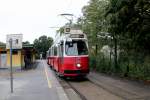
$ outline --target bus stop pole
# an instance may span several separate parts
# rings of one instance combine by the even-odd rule
[[[10,41],[10,81],[11,93],[13,93],[13,76],[12,63],[12,39],[10,39],[9,43]]]

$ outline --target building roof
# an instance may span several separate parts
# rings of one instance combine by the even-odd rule
[[[4,44],[6,43],[4,43],[0,41],[0,45]]]
[[[2,42],[0,42],[0,48],[6,48],[6,44]]]
[[[6,48],[6,45],[4,44],[0,44],[0,48]]]
[[[33,44],[23,44],[22,48],[34,48]],[[0,48],[6,48],[6,44],[0,44]]]
[[[33,44],[23,44],[23,48],[33,48],[34,47]]]

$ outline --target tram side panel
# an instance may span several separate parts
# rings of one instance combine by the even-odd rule
[[[50,59],[50,63],[53,69],[54,69],[54,57],[53,55]]]
[[[49,62],[52,69],[54,69],[54,47],[51,47],[50,53],[50,57]]]
[[[58,58],[60,57],[56,56],[54,60],[54,66],[56,71],[58,72],[59,71],[58,68],[59,63],[58,62]]]

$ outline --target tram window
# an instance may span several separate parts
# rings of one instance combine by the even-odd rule
[[[57,56],[61,55],[60,54],[59,49],[59,45],[57,48]]]
[[[81,41],[78,41],[78,46],[77,44],[78,51],[78,55],[87,55],[88,54],[88,50],[86,45],[85,42]]]
[[[69,46],[69,43],[66,43],[66,54],[69,55],[78,55],[77,47],[77,43],[76,45],[74,42],[72,46]]]
[[[76,56],[77,55],[87,55],[88,53],[87,47],[84,41],[72,41],[72,43],[66,42],[65,48],[66,54],[71,56],[72,55]],[[71,45],[70,46],[70,44],[71,44]]]
[[[54,56],[54,48],[53,46],[51,52],[52,54],[50,55]]]
[[[60,45],[59,49],[60,55],[59,56],[63,57],[63,45]]]
[[[49,50],[49,56],[51,56],[51,50]]]
[[[60,57],[62,52],[61,51],[61,46],[58,46],[58,54]]]
[[[68,43],[69,47],[73,47],[73,43],[71,42]]]
[[[57,47],[54,47],[54,56],[57,56]]]

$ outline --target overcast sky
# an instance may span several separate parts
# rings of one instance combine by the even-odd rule
[[[41,35],[45,35],[50,36],[54,38],[56,29],[49,27],[56,27],[64,25],[67,21],[66,19],[60,16],[59,15],[59,14],[66,13],[71,13],[78,17],[82,15],[81,10],[84,5],[86,5],[89,0],[0,0],[0,41],[5,42],[6,42],[6,34],[18,34],[22,33],[23,35],[23,41],[28,41],[31,43],[35,40],[33,39],[40,37]]]

